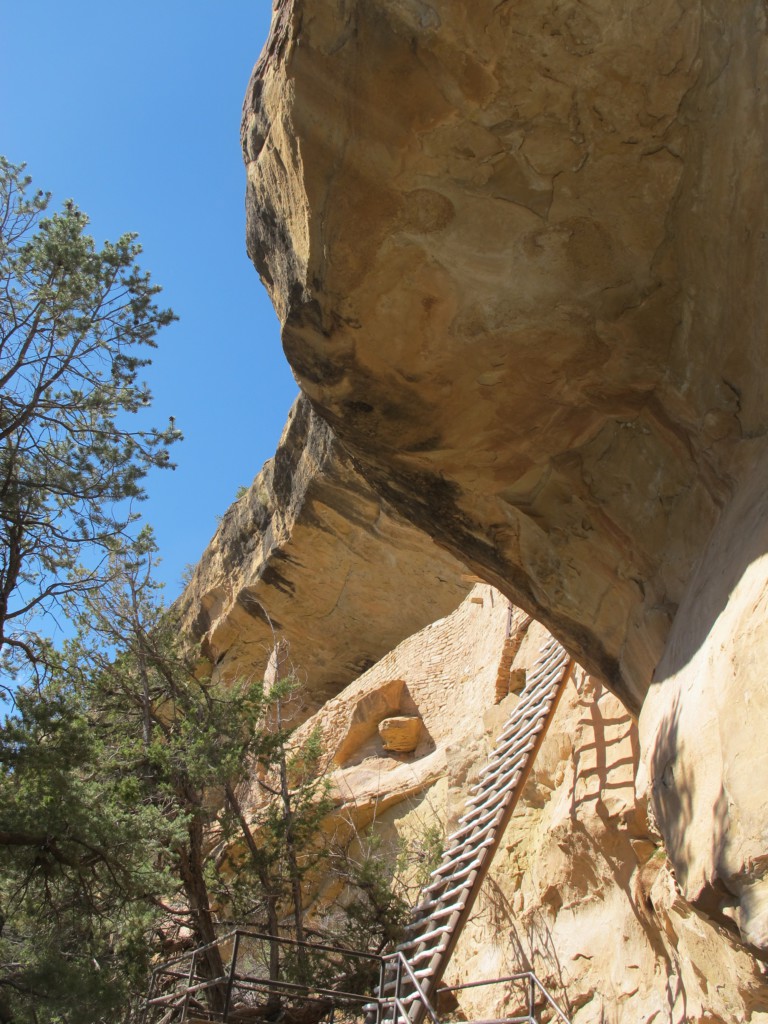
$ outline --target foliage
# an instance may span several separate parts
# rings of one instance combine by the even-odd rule
[[[334,810],[321,733],[295,729],[300,698],[290,678],[266,689],[263,682],[213,686],[200,676],[173,614],[162,606],[152,574],[155,543],[146,529],[131,547],[113,554],[103,587],[69,599],[80,631],[52,664],[47,683],[19,693],[17,709],[0,738],[0,906],[6,922],[0,941],[0,1019],[24,1024],[95,1024],[128,1021],[143,991],[149,959],[185,945],[196,947],[214,942],[225,920],[301,941],[313,936],[349,948],[379,952],[397,942],[408,912],[407,892],[392,876],[403,870],[404,848],[392,852],[376,835],[333,834],[327,830]],[[268,942],[262,950],[269,977],[297,982],[331,982],[326,962],[309,951]],[[347,894],[336,913],[306,924],[313,893],[334,874]],[[354,958],[335,963],[344,987],[367,989],[375,982]],[[215,946],[198,963],[203,978],[221,978],[225,967]],[[429,862],[436,837],[428,852],[418,838],[411,839],[408,854]],[[213,986],[207,994],[212,1009],[220,1009],[224,991]]]
[[[88,219],[71,201],[59,212],[45,217],[51,196],[31,189],[22,167],[0,160],[0,549],[0,652],[6,673],[13,674],[23,663],[44,670],[51,652],[38,635],[35,617],[54,608],[65,594],[95,588],[103,582],[105,567],[99,554],[114,545],[134,518],[130,503],[144,496],[142,481],[151,466],[170,466],[167,446],[180,437],[171,422],[166,430],[129,428],[127,417],[148,405],[152,397],[138,375],[149,362],[145,350],[154,347],[157,331],[174,320],[174,314],[154,303],[159,289],[136,264],[141,249],[131,233],[99,249],[86,231]],[[76,571],[87,557],[89,572]]]
[[[171,421],[167,430],[130,428],[128,417],[149,404],[151,395],[138,378],[159,330],[175,317],[154,302],[159,290],[136,265],[140,248],[131,234],[98,249],[86,231],[88,220],[73,203],[46,217],[50,196],[32,191],[22,169],[0,158],[0,669],[8,680],[28,672],[0,736],[0,1024],[130,1024],[153,957],[174,947],[211,944],[223,916],[275,934],[306,938],[307,893],[329,862],[330,848],[322,827],[332,808],[320,733],[294,739],[295,684],[287,679],[268,690],[260,680],[215,687],[201,677],[173,613],[163,607],[152,573],[156,547],[148,529],[132,539],[133,503],[144,496],[143,481],[150,468],[170,465],[167,447],[181,436]],[[389,941],[387,918],[397,908],[371,863],[348,874],[376,914],[375,942]],[[307,952],[285,958],[274,942],[267,949],[270,976],[308,980],[321,969]],[[41,634],[42,616],[57,609],[65,613],[78,632],[58,652]],[[261,794],[253,818],[245,819],[242,786],[250,776]],[[221,954],[213,947],[202,960],[206,978],[222,976]],[[348,916],[345,937],[361,935],[365,921]],[[208,999],[216,1010],[222,994],[213,986]]]
[[[7,991],[8,1019],[48,1024],[121,1019],[114,1008],[141,994],[149,957],[179,940],[182,925],[190,931],[192,947],[215,940],[219,918],[233,915],[279,935],[285,928],[302,937],[304,878],[316,860],[311,852],[316,829],[330,809],[319,735],[297,745],[291,741],[292,683],[283,682],[268,690],[262,683],[214,687],[196,674],[196,663],[184,646],[173,614],[162,607],[152,575],[155,543],[146,529],[130,548],[113,553],[103,587],[68,597],[79,632],[52,664],[47,683],[19,693],[17,711],[6,724],[0,749],[0,907],[6,919],[0,963],[0,992]],[[238,793],[238,782],[252,773],[265,797],[256,822],[246,821]],[[215,855],[235,842],[244,850],[246,866],[232,879],[226,857]],[[207,978],[222,975],[221,953],[213,949],[202,964]],[[304,977],[309,966],[300,954],[294,969]]]
[[[51,682],[41,689],[20,690],[15,714],[8,719],[0,737],[0,905],[3,927],[0,936],[0,1020],[44,1022],[99,1019],[97,1011],[116,1013],[117,1006],[128,1006],[131,982],[136,984],[146,969],[149,953],[145,936],[155,917],[154,901],[170,884],[165,870],[148,854],[158,842],[168,842],[174,827],[154,807],[134,802],[135,789],[126,765],[93,726],[75,694]]]
[[[435,818],[423,823],[404,851],[410,863],[415,863],[414,881],[419,890],[429,884],[432,872],[437,868],[441,860],[445,846],[445,831],[440,821]]]

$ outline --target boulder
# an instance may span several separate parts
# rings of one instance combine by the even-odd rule
[[[406,716],[400,715],[384,719],[379,723],[378,730],[385,751],[397,753],[413,753],[416,749],[420,739],[422,728],[421,719],[417,716]]]

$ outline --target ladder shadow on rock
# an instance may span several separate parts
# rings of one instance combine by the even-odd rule
[[[413,972],[414,980],[398,976],[390,969],[379,996],[392,999],[397,992],[410,1024],[420,1024],[437,997],[439,985],[462,930],[469,917],[504,831],[517,804],[573,667],[573,663],[566,650],[550,636],[545,643],[517,703],[503,727],[477,783],[473,787],[458,829],[449,836],[441,862],[432,874],[433,881],[423,889],[424,900],[414,909],[404,942],[397,949]],[[518,1019],[532,1020],[533,1007],[528,1006],[529,1013]],[[556,1008],[561,1020],[568,1019]]]

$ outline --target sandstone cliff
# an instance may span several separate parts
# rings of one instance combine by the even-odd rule
[[[413,631],[456,607],[469,587],[455,559],[437,547],[428,536],[413,527],[373,492],[325,423],[314,412],[303,397],[294,405],[274,458],[267,463],[245,495],[230,507],[196,569],[180,603],[187,630],[200,642],[217,678],[263,677],[277,636],[288,644],[290,658],[317,703],[332,695]]]
[[[533,969],[565,1008],[574,1024],[709,1024],[738,1021],[768,1023],[768,991],[761,966],[741,948],[734,934],[697,914],[685,900],[661,840],[634,785],[639,753],[637,725],[624,706],[595,679],[578,668],[567,687],[525,790],[452,961],[444,983],[454,985]],[[302,727],[307,732],[319,724],[328,750],[335,752],[334,786],[340,818],[361,827],[372,824],[384,841],[382,857],[395,865],[395,843],[416,849],[425,827],[437,821],[453,832],[468,792],[547,635],[489,586],[478,586],[456,611],[407,639],[333,699]],[[456,1011],[469,1020],[510,1014],[513,987],[499,985],[457,993]],[[419,722],[417,741],[408,751],[387,750],[382,727],[395,716]],[[329,892],[320,891],[314,912],[322,919]],[[513,660],[508,659],[508,637],[520,639]]]
[[[768,767],[762,736],[768,696],[759,668],[767,630],[761,604],[765,587],[766,333],[766,9],[763,0],[523,0],[519,3],[406,0],[277,0],[271,35],[248,89],[242,129],[248,181],[249,249],[282,318],[284,347],[304,391],[376,497],[545,624],[634,713],[640,711],[641,781],[685,898],[717,926],[736,927],[746,948],[768,955]],[[349,678],[356,655],[343,655]]]

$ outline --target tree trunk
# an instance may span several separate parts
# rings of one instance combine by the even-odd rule
[[[279,755],[280,790],[285,830],[285,848],[291,889],[292,905],[296,939],[300,942],[305,942],[303,922],[303,898],[301,884],[301,877],[293,834],[293,812],[291,800],[285,748],[281,747]],[[302,946],[297,946],[297,959],[299,970],[299,978],[302,983],[308,982],[308,969],[306,953]],[[277,728],[283,728],[281,702],[277,701]]]
[[[277,908],[277,897],[268,871],[263,861],[262,854],[255,842],[233,787],[228,782],[225,786],[225,792],[230,808],[236,817],[249,852],[263,893],[266,907],[268,934],[276,939],[279,937],[279,922]],[[269,943],[269,979],[274,982],[280,979],[280,946],[276,940]],[[266,1006],[268,1011],[277,1010],[280,1005],[280,997],[278,993],[270,991]]]
[[[194,817],[188,827],[189,843],[187,848],[178,851],[180,876],[186,897],[193,915],[192,924],[199,945],[206,946],[215,942],[217,938],[214,917],[210,907],[209,896],[203,868],[203,830],[201,822]],[[205,980],[224,979],[225,970],[219,946],[211,946],[198,960],[200,972]],[[219,1013],[223,1012],[226,994],[226,980],[204,990],[209,1008]]]

